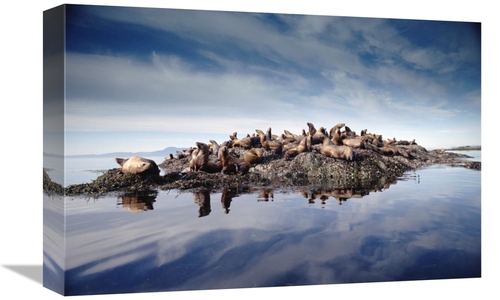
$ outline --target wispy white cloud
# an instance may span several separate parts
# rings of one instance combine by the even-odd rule
[[[377,123],[411,123],[415,120],[427,124],[438,120],[444,124],[460,115],[470,105],[480,106],[480,86],[472,89],[465,88],[466,94],[457,96],[455,86],[467,87],[456,73],[464,63],[474,60],[473,52],[464,46],[447,51],[436,46],[429,47],[417,46],[402,29],[383,19],[280,15],[268,16],[263,14],[141,9],[137,10],[117,9],[94,12],[102,18],[134,24],[175,35],[193,47],[190,52],[194,56],[185,56],[181,53],[169,53],[163,49],[152,49],[146,57],[118,53],[111,55],[68,53],[67,80],[68,84],[67,127],[74,131],[199,131],[202,123],[204,131],[222,134],[235,131],[253,133],[256,126],[300,131],[308,121],[330,127],[339,122],[350,122],[361,128],[378,127]]]

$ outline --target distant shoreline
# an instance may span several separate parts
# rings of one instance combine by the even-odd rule
[[[143,157],[150,156],[168,156],[171,152],[172,154],[178,151],[182,151],[184,148],[171,147],[167,147],[166,149],[149,152],[118,152],[99,154],[94,154],[72,155],[67,155],[66,158],[82,158],[105,157],[129,157],[134,155],[145,156]],[[481,150],[481,146],[460,146],[458,147],[447,148],[443,151],[474,151]],[[47,157],[55,157],[57,158],[64,157],[63,155],[53,154],[44,152],[43,155]]]
[[[136,155],[145,157],[150,156],[167,156],[170,154],[174,154],[178,151],[184,150],[184,148],[171,147],[167,147],[166,149],[148,152],[144,151],[140,152],[116,152],[100,154],[87,154],[65,155],[67,156],[62,155],[43,152],[43,156],[48,157],[63,158],[61,157],[72,158],[87,158],[110,157],[128,157]]]
[[[447,149],[444,150],[448,151],[474,151],[481,150],[481,146],[462,146],[458,147],[455,147]]]

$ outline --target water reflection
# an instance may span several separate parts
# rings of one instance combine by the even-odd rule
[[[375,184],[370,188],[366,188],[336,189],[323,186],[309,186],[287,190],[279,189],[283,193],[294,193],[299,194],[308,200],[308,204],[313,204],[317,201],[324,206],[330,198],[336,199],[338,204],[341,205],[349,199],[354,198],[359,199],[369,195],[372,192],[380,192],[389,189],[390,185],[397,182],[384,182]],[[263,187],[254,187],[256,188],[247,187],[241,189],[226,187],[221,192],[221,204],[224,214],[229,214],[231,204],[234,198],[244,195],[255,195],[258,202],[265,202],[274,201],[275,191],[273,188]],[[156,202],[157,192],[147,194],[139,193],[140,194],[128,193],[118,196],[118,200],[117,205],[121,205],[127,211],[136,213],[154,210],[153,204]],[[201,188],[197,190],[190,192],[193,197],[194,202],[198,207],[198,218],[209,216],[212,211],[211,201],[211,197],[219,192],[206,188]],[[407,174],[399,180],[414,180],[419,182],[419,176],[410,174]]]
[[[195,192],[192,193],[194,200],[195,203],[199,205],[198,217],[204,217],[209,215],[211,211],[211,199],[210,197],[211,193],[209,189],[202,189],[202,190]]]
[[[128,194],[120,195],[118,199],[120,199],[117,204],[121,206],[128,211],[136,213],[148,211],[154,209],[153,204],[156,200],[157,194],[156,193],[152,194]]]
[[[227,214],[230,212],[230,206],[233,199],[234,198],[239,196],[239,194],[236,189],[227,187],[223,189],[221,196],[221,200],[222,208],[224,209],[224,213]]]
[[[44,259],[49,272],[65,273],[66,292],[70,295],[89,294],[275,286],[447,278],[481,277],[481,259],[480,172],[447,168],[418,171],[400,179],[397,185],[385,183],[372,188],[332,189],[325,187],[298,187],[288,190],[275,190],[268,187],[240,189],[227,189],[217,192],[204,189],[193,192],[161,191],[157,194],[141,195],[125,194],[119,196],[118,203],[126,209],[116,209],[117,197],[105,197],[93,202],[76,197],[66,201],[65,218],[65,253],[61,254],[53,240],[61,238],[59,219],[56,215],[46,221]],[[63,213],[49,205],[45,207],[46,215]],[[60,203],[43,198],[51,205]],[[146,213],[139,214],[128,211],[141,211]]]
[[[262,188],[259,192],[259,193],[257,197],[258,201],[265,201],[265,202],[269,201],[270,198],[272,202],[274,199],[274,190],[272,189]]]
[[[306,189],[302,189],[300,192],[301,195],[308,200],[310,204],[314,204],[316,200],[320,200],[321,204],[325,205],[327,200],[331,197],[336,199],[339,205],[351,198],[361,198],[369,194],[370,191],[366,189],[329,189],[325,188],[317,190]]]
[[[386,184],[382,190],[379,187],[370,189],[366,188],[348,189],[336,189],[325,187],[306,187],[300,188],[298,192],[293,190],[283,190],[280,192],[287,192],[298,193],[308,200],[308,204],[314,204],[318,199],[322,205],[326,205],[326,201],[330,198],[333,198],[337,200],[339,205],[351,198],[355,198],[359,199],[370,194],[370,192],[380,192],[389,188],[390,184]],[[221,202],[222,208],[225,214],[229,214],[231,204],[234,198],[247,194],[256,196],[257,202],[265,202],[274,201],[275,190],[271,188],[249,188],[241,190],[238,190],[234,188],[226,187],[221,191]],[[203,217],[207,216],[212,212],[211,203],[211,196],[218,193],[206,188],[191,192],[195,204],[199,206],[198,217]]]

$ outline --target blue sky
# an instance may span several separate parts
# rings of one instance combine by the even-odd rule
[[[329,128],[341,121],[358,133],[363,129],[391,138],[413,140],[427,148],[481,144],[481,28],[479,23],[371,18],[337,17],[285,14],[248,13],[169,9],[156,9],[95,6],[69,6],[67,13],[66,50],[66,154],[96,154],[119,151],[154,151],[170,146],[187,147],[213,139],[222,142],[234,131],[240,136],[270,127],[279,135],[285,129],[298,133],[307,128],[306,122]]]

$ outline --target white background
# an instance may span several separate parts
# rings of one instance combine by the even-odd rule
[[[279,297],[298,299],[323,297],[341,299],[381,298],[387,299],[492,299],[498,296],[498,245],[498,197],[493,191],[496,163],[490,160],[496,149],[496,142],[488,140],[498,138],[492,131],[498,120],[495,112],[499,94],[495,91],[500,79],[496,74],[498,66],[498,12],[494,1],[412,1],[315,1],[240,1],[229,2],[216,0],[208,1],[80,1],[73,4],[84,4],[245,11],[347,16],[465,21],[482,22],[482,154],[483,168],[482,172],[482,279],[443,280],[385,283],[330,285],[302,287],[268,288],[208,291],[85,296],[79,298],[106,299],[187,299],[203,297],[210,299],[247,299]],[[42,71],[43,11],[64,3],[55,1],[5,1],[0,9],[1,89],[1,173],[1,189],[5,193],[0,201],[0,299],[60,299],[60,295],[44,288],[34,277],[41,279],[41,275],[12,271],[13,267],[26,266],[41,270],[43,245],[42,206],[42,130],[43,122]]]

